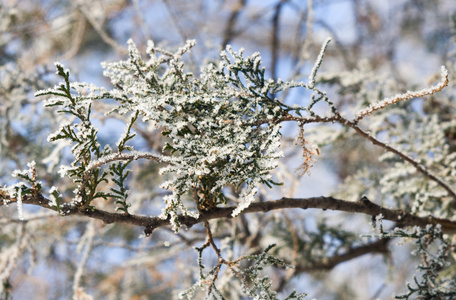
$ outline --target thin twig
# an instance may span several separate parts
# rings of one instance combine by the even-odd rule
[[[273,26],[272,27],[271,53],[272,57],[271,62],[271,71],[272,77],[275,81],[277,78],[277,71],[276,71],[278,60],[280,47],[279,32],[280,13],[284,3],[285,3],[289,0],[280,0],[275,7],[275,9],[272,21]]]
[[[76,23],[71,39],[72,42],[70,48],[59,58],[55,60],[57,61],[68,60],[77,54],[79,50],[83,40],[86,27],[86,22],[85,18],[81,18],[81,14],[78,14],[76,19]]]
[[[139,25],[143,32],[146,39],[149,40],[151,39],[151,36],[146,23],[144,20],[143,16],[142,11],[139,4],[139,0],[133,0],[133,7],[136,14]]]
[[[180,19],[176,12],[173,9],[173,8],[168,1],[169,0],[162,0],[169,14],[170,18],[172,22],[176,28],[179,34],[184,41],[189,40],[188,35],[185,31],[183,27],[183,26],[180,25],[179,20]]]
[[[80,287],[80,283],[82,276],[84,272],[84,268],[86,264],[89,257],[90,252],[92,249],[93,242],[95,234],[94,221],[92,220],[87,223],[86,231],[81,239],[81,241],[77,248],[85,242],[85,246],[83,254],[76,271],[74,275],[73,292],[73,299],[77,300],[78,299],[77,295],[82,292],[82,288]]]
[[[312,40],[313,24],[313,0],[307,0],[307,20],[306,24],[307,30],[306,38],[303,46],[298,64],[299,69],[305,61],[309,58],[309,54],[308,50]]]
[[[207,237],[208,241],[216,253],[218,260],[217,266],[215,267],[215,271],[214,273],[208,289],[208,295],[210,295],[212,291],[212,290],[215,286],[215,283],[218,278],[218,275],[220,271],[222,265],[226,262],[221,255],[220,249],[215,245],[208,221],[206,220],[205,219],[204,224],[204,225],[206,229]]]
[[[105,43],[109,45],[120,54],[124,55],[128,53],[126,49],[118,44],[115,40],[108,35],[102,27],[102,25],[97,22],[92,16],[90,12],[84,7],[84,3],[77,6],[77,7],[81,12],[86,19],[92,26]]]
[[[328,37],[323,44],[321,48],[320,52],[318,56],[311,72],[309,76],[309,87],[310,89],[314,89],[315,88],[316,78],[316,74],[320,67],[327,47],[332,38]]]
[[[307,19],[306,25],[307,29],[306,37],[299,54],[297,54],[297,62],[293,60],[294,68],[292,74],[290,77],[291,80],[295,80],[301,72],[301,69],[305,62],[309,57],[309,48],[312,41],[313,21],[313,0],[308,0],[307,3],[307,13],[306,11]],[[301,43],[299,38],[301,25],[301,20],[300,21],[297,27],[295,39],[296,43]],[[287,89],[283,91],[282,102],[284,102],[288,95],[291,89]],[[304,13],[303,11],[301,19],[303,19],[304,17]],[[298,47],[297,51],[298,53],[299,49]]]
[[[219,260],[224,260],[221,255],[220,249],[218,249],[218,248],[215,244],[212,233],[210,229],[209,224],[207,220],[204,221],[204,226],[205,226],[208,239],[208,240],[210,243],[210,244],[216,253]]]
[[[246,0],[238,0],[238,3],[233,7],[229,18],[224,30],[223,34],[222,49],[225,49],[226,47],[232,40],[236,35],[236,33],[234,29],[239,15],[246,4]]]

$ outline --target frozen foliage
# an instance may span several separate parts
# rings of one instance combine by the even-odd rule
[[[412,254],[419,257],[421,261],[417,268],[421,274],[414,277],[414,283],[407,283],[408,292],[394,297],[397,299],[454,299],[456,296],[456,281],[452,278],[443,275],[446,269],[450,266],[449,257],[453,247],[443,234],[440,225],[434,226],[428,225],[424,228],[418,227],[408,230],[397,228],[389,232],[384,232],[381,230],[380,238],[392,238],[397,237],[412,240],[415,244],[415,249]]]
[[[456,184],[454,168],[455,160],[454,133],[456,129],[456,124],[453,117],[447,115],[440,110],[444,106],[446,95],[438,94],[437,99],[425,99],[422,106],[415,102],[414,106],[400,102],[439,91],[449,83],[449,72],[442,66],[440,82],[431,88],[384,98],[386,94],[391,94],[398,84],[393,81],[379,76],[373,76],[365,64],[361,64],[357,70],[341,75],[322,75],[323,81],[338,85],[340,95],[353,97],[366,100],[357,104],[355,118],[371,135],[383,143],[383,148],[394,149],[410,158],[414,162],[406,161],[391,151],[385,151],[374,155],[346,178],[343,184],[335,194],[347,199],[358,199],[364,194],[385,206],[397,208],[423,217],[434,216],[454,220],[454,196],[450,193]],[[408,292],[397,296],[398,299],[453,299],[456,293],[453,271],[448,266],[455,261],[449,256],[455,249],[450,236],[442,234],[440,226],[421,228],[417,227],[412,230],[398,228],[388,233],[383,232],[381,225],[381,216],[377,216],[376,223],[380,223],[381,238],[401,238],[405,241],[412,241],[415,245],[414,254],[421,258],[421,263],[417,268],[419,273],[414,277],[414,282],[407,285]],[[318,128],[318,138],[323,141],[322,135],[332,142],[344,137],[353,138],[352,134],[331,128],[324,130]],[[358,139],[353,139],[352,145],[356,145],[358,153],[355,157],[368,157],[360,151],[374,152],[372,148],[358,143]],[[363,118],[369,115],[368,122],[363,122]],[[443,184],[431,179],[438,178]],[[420,167],[427,172],[419,172]]]
[[[455,149],[448,144],[448,135],[455,130],[456,124],[451,118],[443,119],[437,114],[416,113],[405,105],[406,101],[439,92],[450,83],[448,71],[442,66],[440,82],[428,89],[397,94],[397,85],[371,73],[367,64],[360,64],[359,69],[343,74],[316,76],[331,38],[327,38],[323,45],[308,78],[308,83],[267,79],[258,52],[246,57],[242,49],[236,53],[230,46],[221,52],[219,61],[206,63],[197,75],[188,71],[185,55],[197,44],[192,39],[176,51],[163,50],[148,41],[145,59],[132,41],[128,42],[128,60],[102,64],[113,88],[109,89],[82,82],[71,82],[69,71],[60,63],[54,64],[63,82],[51,89],[38,91],[35,96],[48,96],[44,105],[58,110],[61,122],[47,140],[57,145],[44,161],[52,168],[58,164],[60,177],[69,179],[71,188],[64,188],[53,181],[44,192],[36,176],[35,162],[29,163],[27,169],[12,173],[23,181],[0,192],[4,204],[15,200],[19,225],[30,221],[21,204],[30,200],[57,211],[63,216],[68,214],[89,216],[116,223],[119,219],[146,227],[145,236],[150,235],[156,223],[171,224],[176,233],[181,225],[204,220],[208,240],[198,251],[199,276],[191,288],[180,294],[181,298],[192,298],[200,289],[213,299],[223,299],[224,292],[234,283],[236,292],[255,299],[276,299],[277,295],[268,277],[262,273],[270,264],[288,268],[287,263],[269,254],[272,247],[260,250],[265,245],[254,240],[263,233],[263,227],[248,237],[232,237],[254,247],[255,254],[232,259],[234,247],[224,252],[232,240],[224,240],[222,249],[217,248],[207,220],[228,209],[217,209],[228,202],[229,192],[240,195],[229,199],[236,203],[231,216],[236,217],[251,205],[262,185],[270,186],[276,184],[271,175],[283,154],[281,148],[281,122],[296,121],[300,130],[293,143],[302,147],[303,164],[298,168],[300,175],[308,173],[320,151],[317,146],[333,145],[354,134],[373,143],[387,151],[383,154],[367,155],[354,160],[369,160],[346,178],[340,196],[359,200],[362,193],[382,204],[391,203],[418,216],[435,216],[452,219],[452,188],[455,184]],[[292,263],[300,261],[298,271],[331,268],[364,246],[357,235],[328,224],[326,219],[316,223],[315,230],[304,229],[298,236],[294,227],[299,221],[280,222],[265,239],[272,237],[282,242],[276,253],[290,255]],[[407,238],[416,242],[417,250],[423,261],[414,284],[408,286],[409,292],[397,298],[408,298],[416,294],[430,298],[449,297],[455,292],[452,279],[438,274],[446,265],[444,260],[452,247],[438,227],[415,228],[412,232],[399,228],[386,235],[381,227],[381,238]],[[159,218],[147,218],[131,214],[137,199],[131,197],[130,188],[137,183],[133,177],[140,159],[156,163],[163,178],[160,197],[164,202]],[[90,221],[75,251],[82,254],[74,275],[73,293],[75,297],[89,297],[82,287],[83,276],[92,248],[98,247],[96,222]],[[95,120],[100,111],[126,122],[125,132],[105,146]],[[145,152],[135,150],[136,132],[147,126],[147,131],[155,130],[165,137],[166,144],[161,151]],[[294,87],[302,87],[312,92],[308,106],[289,106],[274,97]],[[316,85],[321,83],[336,84],[341,97],[351,94],[358,100],[348,113]],[[12,269],[7,264],[15,260],[22,249],[23,237],[21,231],[15,247],[9,254],[9,260],[0,260],[4,267],[1,279],[9,278]],[[202,251],[212,246],[218,259],[214,267],[206,272],[202,260]],[[304,126],[309,123],[337,123],[326,128],[318,127],[311,136],[304,134]],[[71,145],[71,160],[65,164],[61,157],[65,145]],[[95,199],[113,200],[117,214],[104,209],[109,205]],[[313,107],[320,102],[327,108],[325,116]],[[291,207],[302,200],[283,198],[283,202]],[[7,134],[0,132],[0,147],[7,144]],[[286,299],[303,299],[306,295],[293,293]],[[377,223],[391,216],[381,214],[372,219]],[[385,243],[370,252],[387,252]],[[327,203],[338,199],[324,198],[310,201]],[[218,281],[223,266],[229,276]],[[146,257],[131,263],[155,261]],[[236,236],[237,224],[233,224],[232,236]],[[349,152],[342,146],[340,156]],[[437,252],[432,246],[435,241],[438,245]],[[254,227],[255,223],[243,227]]]
[[[309,78],[310,84],[267,80],[259,52],[245,58],[242,49],[236,53],[230,46],[220,53],[220,61],[208,63],[201,68],[201,74],[197,76],[186,71],[183,56],[195,45],[195,41],[188,41],[185,46],[174,52],[170,52],[157,48],[149,41],[147,49],[148,59],[144,61],[133,41],[128,42],[129,57],[126,61],[103,63],[104,75],[110,78],[114,88],[110,90],[90,84],[70,81],[69,71],[56,62],[57,73],[64,81],[54,88],[37,92],[36,96],[50,96],[45,102],[46,107],[56,107],[59,113],[71,116],[70,120],[61,124],[57,130],[48,136],[48,141],[58,143],[56,149],[62,149],[63,141],[70,142],[73,159],[69,165],[60,165],[59,176],[71,178],[76,186],[71,203],[63,200],[62,195],[56,187],[50,188],[48,205],[63,215],[77,211],[89,214],[96,210],[94,199],[115,199],[116,209],[129,216],[129,191],[127,179],[132,170],[127,168],[134,160],[145,159],[161,163],[159,173],[167,178],[160,186],[173,193],[163,195],[165,206],[158,218],[169,220],[175,232],[180,228],[179,217],[196,217],[228,202],[225,193],[226,187],[233,187],[239,194],[237,205],[231,216],[236,217],[253,202],[261,185],[271,186],[278,183],[273,181],[270,171],[278,167],[278,159],[282,157],[280,125],[283,119],[307,113],[314,116],[311,107],[321,100],[328,101],[326,94],[315,87],[316,74],[322,62],[329,38],[324,44]],[[218,265],[205,276],[201,270],[200,279],[195,286],[182,295],[192,295],[197,287],[206,287],[209,295],[215,298],[222,297],[215,285],[221,264],[226,265],[241,282],[243,293],[256,299],[276,299],[277,295],[267,277],[262,277],[261,271],[265,265],[289,266],[282,261],[268,254],[270,246],[262,254],[244,257],[232,262],[223,259],[212,240],[212,245],[220,259]],[[107,116],[113,114],[123,116],[127,123],[126,129],[114,145],[101,146],[98,129],[93,123],[93,107],[104,100],[111,103],[117,101],[115,107],[105,112]],[[141,121],[148,124],[148,128],[159,130],[168,140],[161,153],[144,152],[136,151],[131,143],[135,138],[134,126]],[[303,87],[314,91],[310,107],[288,106],[275,98],[274,94],[293,87]],[[300,168],[302,174],[308,172],[314,161],[313,156],[318,154],[318,148],[304,139],[303,122],[296,143],[303,147],[304,161]],[[79,286],[80,279],[92,242],[91,235],[75,276],[73,291],[75,295],[84,292]],[[239,263],[244,259],[257,261],[247,268],[240,268]],[[287,299],[303,299],[304,295],[293,292]],[[193,198],[194,207],[188,207],[188,198]],[[32,192],[36,190],[34,180],[28,180],[32,185]]]
[[[412,97],[420,97],[440,89],[448,84],[448,71],[442,67],[441,74],[441,82],[430,88],[386,98],[382,95],[389,94],[394,89],[395,83],[380,76],[372,76],[369,71],[369,67],[362,63],[358,69],[344,75],[354,81],[343,81],[338,79],[340,86],[339,93],[344,94],[350,89],[358,98],[369,99],[371,103],[363,103],[368,108],[359,108],[355,119],[361,122],[365,115],[376,112],[369,116],[369,122],[363,124],[374,136],[378,136],[385,145],[392,147],[411,158],[431,175],[437,177],[449,187],[455,186],[456,182],[453,167],[456,154],[449,143],[448,137],[456,130],[456,122],[450,118],[443,119],[437,114],[421,114],[408,104],[398,102]],[[378,197],[386,203],[393,200],[398,207],[409,209],[415,214],[422,216],[432,215],[446,218],[452,215],[451,205],[453,198],[442,186],[420,173],[417,167],[400,158],[392,152],[388,151],[379,154],[375,159],[389,167],[379,169],[375,172],[369,172],[369,169],[357,168],[356,173],[345,179],[345,184],[341,186],[340,191],[348,197],[358,198],[363,194],[367,194],[371,200]],[[325,131],[319,128],[317,140],[324,136],[330,136],[326,139],[332,141],[348,134],[331,128]],[[335,81],[337,77],[326,76],[324,81]],[[375,108],[379,105],[383,107],[377,111]],[[360,71],[364,72],[366,76],[361,76]]]
[[[456,183],[453,165],[456,158],[456,153],[452,151],[446,141],[445,132],[450,132],[456,129],[456,122],[452,121],[447,121],[443,122],[439,121],[436,115],[427,116],[421,117],[416,115],[414,116],[409,116],[407,121],[400,120],[395,128],[391,130],[388,134],[392,141],[394,137],[393,145],[404,152],[412,154],[415,160],[423,163],[426,167],[452,186]],[[392,167],[387,170],[380,182],[382,189],[382,193],[390,195],[397,199],[404,198],[409,198],[409,204],[413,212],[419,215],[427,215],[431,210],[434,216],[448,217],[451,212],[450,206],[451,201],[446,192],[441,187],[421,176],[415,176],[417,170],[409,166],[385,153],[379,158],[383,161],[391,163]],[[407,137],[399,133],[405,130],[409,133]]]
[[[118,152],[113,155],[111,147],[107,146],[102,149],[97,136],[98,130],[92,123],[91,119],[92,101],[105,98],[108,94],[104,88],[100,88],[84,83],[69,83],[69,71],[64,69],[60,63],[56,63],[57,75],[64,77],[64,82],[53,89],[43,90],[36,93],[37,96],[44,95],[51,95],[52,97],[46,100],[45,105],[49,107],[57,106],[62,108],[58,112],[70,114],[80,122],[68,123],[63,123],[57,131],[48,136],[48,141],[52,142],[64,140],[69,141],[73,144],[71,149],[74,159],[70,166],[61,165],[59,172],[62,177],[68,176],[78,183],[78,187],[74,192],[74,197],[72,203],[60,204],[60,197],[56,189],[51,189],[52,200],[50,204],[62,214],[68,209],[75,206],[85,209],[89,209],[91,201],[97,198],[114,198],[119,205],[116,209],[126,213],[129,205],[126,201],[129,194],[125,186],[125,180],[129,173],[127,166],[131,161],[141,158],[158,159],[151,154],[133,152],[125,156],[122,151],[133,151],[132,147],[125,144],[136,135],[130,131],[139,114],[133,114],[125,134],[122,135],[117,143]],[[97,187],[102,182],[107,183],[109,175],[118,188],[111,188],[109,192],[100,191]],[[106,163],[117,162],[109,165],[108,171],[99,168]],[[62,211],[63,205],[67,208]]]
[[[262,272],[265,267],[273,265],[279,266],[287,268],[293,268],[280,259],[267,253],[276,245],[269,245],[261,254],[241,257],[235,261],[227,262],[229,270],[241,284],[241,292],[252,299],[259,300],[273,300],[277,299],[277,293],[273,290],[271,282],[268,276],[262,276]],[[206,245],[200,248],[195,248],[198,252],[198,260],[200,272],[198,281],[190,288],[179,294],[179,299],[194,299],[195,292],[199,289],[209,290],[208,295],[215,299],[226,299],[215,285],[214,282],[220,271],[220,266],[218,265],[205,274],[204,271],[205,267],[202,263],[202,252],[208,246]],[[285,299],[291,299],[304,300],[307,294],[292,291]],[[248,261],[253,263],[247,268],[241,268],[240,266],[243,261]]]
[[[165,219],[169,217],[176,231],[180,225],[177,218],[179,212],[196,218],[198,213],[187,208],[182,201],[183,196],[193,193],[198,211],[208,210],[227,201],[222,192],[225,186],[232,185],[241,190],[240,203],[233,213],[235,217],[253,202],[260,184],[276,184],[268,172],[277,167],[277,159],[283,155],[280,149],[280,123],[275,121],[292,109],[271,96],[277,91],[294,86],[308,87],[304,84],[283,83],[265,79],[260,54],[256,53],[249,57],[244,57],[243,50],[236,52],[229,47],[220,54],[220,62],[207,64],[201,68],[201,74],[197,77],[185,71],[182,55],[190,50],[195,45],[195,41],[188,41],[186,45],[173,53],[154,48],[153,43],[149,43],[147,60],[143,60],[134,43],[129,41],[129,60],[104,64],[105,74],[116,88],[110,91],[84,83],[70,83],[68,71],[56,62],[57,72],[66,81],[53,89],[37,92],[36,96],[51,95],[45,106],[58,106],[61,111],[75,116],[80,122],[63,124],[59,130],[49,136],[48,141],[69,140],[73,143],[72,152],[75,158],[70,166],[61,166],[60,175],[71,177],[80,187],[75,191],[74,204],[85,206],[95,197],[117,197],[125,203],[127,195],[121,188],[108,195],[95,190],[98,183],[106,179],[107,172],[99,172],[99,167],[107,163],[122,160],[130,161],[139,157],[163,162],[168,164],[160,170],[160,174],[173,173],[175,177],[161,184],[163,188],[173,191],[172,195],[165,196],[165,205],[161,217]],[[118,153],[112,153],[101,150],[97,137],[98,129],[90,122],[92,102],[101,99],[115,99],[119,104],[113,111],[122,114],[133,113],[126,133],[117,142]],[[134,138],[131,128],[139,116],[170,139],[160,155],[137,154],[125,143]],[[316,150],[310,150],[303,165],[303,172],[307,172]],[[325,44],[312,74],[314,79],[328,40]],[[115,174],[124,180],[121,174],[116,172],[121,170],[111,165],[111,175]],[[123,181],[114,181],[119,187]],[[305,145],[303,137],[300,144]]]
[[[221,54],[221,61],[218,65],[212,64],[203,67],[199,78],[185,72],[181,56],[196,44],[192,40],[175,53],[157,57],[152,46],[148,48],[150,57],[148,61],[143,61],[131,40],[129,46],[130,59],[123,62],[104,64],[106,70],[105,74],[111,78],[111,82],[122,88],[112,91],[111,95],[119,101],[118,112],[137,111],[143,116],[143,120],[154,123],[155,127],[163,129],[163,135],[168,136],[170,140],[165,149],[176,155],[161,158],[170,165],[161,169],[161,175],[172,172],[178,175],[173,179],[164,183],[163,188],[173,190],[173,195],[165,197],[166,204],[161,217],[166,218],[170,215],[176,227],[178,226],[176,217],[179,210],[188,212],[181,203],[181,196],[197,188],[200,208],[207,209],[225,201],[221,190],[229,184],[239,187],[243,186],[240,205],[232,215],[236,215],[252,203],[258,184],[272,182],[268,171],[276,167],[276,158],[281,158],[279,124],[267,123],[268,117],[276,117],[279,112],[273,108],[280,107],[280,103],[269,97],[270,90],[277,85],[264,80],[264,69],[260,66],[261,59],[258,53],[244,59],[242,52],[236,53],[229,48]],[[168,63],[166,70],[159,70],[164,62]]]

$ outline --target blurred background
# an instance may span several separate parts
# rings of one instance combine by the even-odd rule
[[[332,39],[319,72],[319,81],[342,112],[348,116],[371,95],[369,91],[381,92],[386,96],[412,89],[428,87],[438,79],[440,66],[454,67],[456,2],[451,0],[273,0],[159,0],[79,0],[75,1],[29,0],[1,0],[0,8],[0,185],[15,183],[11,175],[13,170],[26,168],[26,163],[36,160],[39,178],[45,187],[57,186],[70,199],[74,184],[62,180],[57,172],[59,164],[69,161],[71,154],[65,144],[50,144],[46,139],[64,119],[53,110],[43,108],[42,100],[32,96],[37,90],[52,87],[61,80],[55,76],[54,62],[59,61],[69,69],[72,79],[112,88],[100,65],[101,61],[115,61],[128,58],[126,42],[131,38],[145,56],[147,39],[164,49],[177,49],[189,39],[196,39],[197,45],[187,57],[188,68],[197,75],[202,63],[217,60],[219,52],[229,44],[236,50],[244,48],[247,55],[260,51],[268,78],[306,81],[323,42],[329,35]],[[139,238],[143,229],[121,224],[108,225],[78,217],[62,218],[35,207],[26,207],[27,223],[18,222],[15,205],[0,209],[0,259],[5,289],[9,289],[13,299],[69,299],[76,284],[82,287],[81,294],[93,295],[93,299],[170,299],[193,284],[198,275],[196,248],[204,243],[206,236],[202,224],[175,234],[165,228],[157,229],[150,238]],[[371,233],[368,217],[333,212],[290,210],[241,216],[234,220],[214,220],[214,235],[220,246],[231,251],[232,257],[260,252],[271,243],[276,243],[275,253],[297,267],[293,272],[274,267],[264,271],[272,277],[278,295],[284,295],[295,289],[317,299],[388,299],[405,289],[405,281],[410,281],[415,270],[414,260],[407,246],[360,237],[361,233]],[[356,200],[365,193],[374,201],[380,192],[366,182],[358,189],[339,187],[341,182],[355,181],[360,170],[369,170],[376,181],[376,169],[384,166],[377,158],[383,152],[356,137],[335,140],[329,147],[316,126],[309,128],[309,140],[322,147],[310,175],[298,176],[294,170],[301,162],[301,149],[293,144],[298,131],[297,124],[284,124],[282,133],[285,156],[274,175],[284,186],[260,190],[259,201],[275,200],[283,197],[335,196],[347,200]],[[157,215],[163,206],[161,199],[168,192],[157,187],[164,179],[157,175],[158,165],[146,162],[133,163],[130,181],[132,212],[143,215]],[[115,144],[125,127],[124,119],[104,117],[104,102],[94,105],[102,143]],[[165,143],[161,135],[143,124],[134,128],[140,138],[134,143],[137,150],[160,150]],[[435,99],[425,102],[418,100],[409,105],[415,111],[422,114],[439,109],[441,118],[450,118],[444,104]],[[309,104],[309,93],[301,88],[277,95],[285,104]],[[224,291],[229,299],[242,299],[235,291],[240,286],[232,282]],[[216,256],[208,253],[204,261],[210,266],[216,264]],[[101,208],[111,209],[111,203],[99,202]],[[354,247],[370,246],[363,251],[353,252]],[[382,198],[385,203],[397,208],[394,202]],[[323,112],[328,108],[316,107]]]

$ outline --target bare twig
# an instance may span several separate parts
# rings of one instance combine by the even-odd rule
[[[81,4],[77,6],[78,8],[87,20],[102,39],[105,43],[109,45],[120,54],[124,55],[128,53],[126,49],[118,44],[115,40],[108,35],[102,27],[102,25],[97,22],[92,16],[90,12],[84,6],[84,4]]]
[[[304,63],[309,57],[309,48],[312,41],[313,21],[313,0],[307,0],[307,11],[302,13],[302,16],[300,22],[298,22],[295,38],[296,43],[300,43],[300,37],[299,39],[300,33],[301,23],[306,15],[307,19],[306,25],[307,29],[306,37],[304,43],[301,47],[298,45],[295,47],[297,48],[296,52],[296,60],[293,61],[293,66],[294,66],[292,74],[290,77],[291,80],[295,80],[301,72],[301,69]],[[291,89],[287,89],[283,91],[282,102],[286,99]]]
[[[309,57],[309,47],[312,41],[313,21],[313,0],[308,0],[307,3],[307,24],[306,22],[307,31],[306,38],[303,46],[298,64],[299,69],[300,68],[306,59],[307,60]]]
[[[181,19],[174,10],[173,8],[168,1],[169,0],[162,0],[170,16],[170,18],[172,22],[176,28],[179,34],[184,41],[189,40],[188,35],[185,31],[183,27],[183,26],[180,25],[179,20],[180,19]]]
[[[208,295],[210,295],[215,285],[216,280],[218,279],[218,275],[220,271],[222,265],[226,263],[226,262],[221,255],[220,249],[216,246],[214,241],[213,238],[212,233],[210,229],[209,222],[205,219],[204,224],[204,225],[206,229],[207,237],[208,241],[215,252],[218,258],[218,262],[216,268],[215,266],[215,271],[212,277],[208,290]]]
[[[220,249],[216,246],[214,241],[213,238],[212,232],[211,232],[209,224],[207,220],[204,221],[204,227],[205,225],[208,240],[210,244],[216,253],[219,260],[224,260],[221,255]]]
[[[271,65],[271,72],[273,80],[277,79],[277,71],[276,71],[279,53],[280,42],[279,37],[279,27],[280,15],[283,4],[287,2],[289,0],[281,0],[276,4],[272,22],[273,25],[272,28],[271,53],[272,54]]]
[[[84,294],[83,290],[80,286],[81,279],[84,272],[84,268],[86,264],[89,257],[90,252],[92,249],[93,241],[95,233],[94,223],[92,219],[91,221],[87,223],[86,231],[81,239],[80,243],[78,246],[78,248],[85,243],[85,246],[83,254],[79,263],[76,271],[74,275],[73,290],[73,299],[75,300],[82,299],[77,295]]]
[[[78,14],[76,20],[76,25],[72,34],[71,41],[72,42],[70,47],[60,58],[56,59],[58,61],[67,60],[71,58],[77,54],[79,50],[83,40],[86,27],[86,22],[85,18],[81,18],[81,14]]]
[[[302,273],[306,273],[320,271],[327,271],[332,269],[339,264],[343,263],[362,256],[368,254],[388,254],[388,245],[391,240],[390,238],[383,238],[372,243],[348,249],[345,253],[336,255],[330,257],[326,257],[320,261],[310,263],[306,262],[299,263],[299,262],[292,264],[296,267],[292,269],[294,275]],[[288,276],[283,276],[280,280],[278,287],[278,292],[284,289],[289,279]]]
[[[246,0],[239,0],[237,4],[232,8],[231,13],[229,17],[223,33],[222,49],[225,49],[226,47],[232,40],[236,35],[236,33],[234,29],[239,15],[246,4]]]
[[[370,244],[365,245],[349,249],[345,253],[326,258],[319,262],[315,262],[311,264],[307,264],[297,265],[295,269],[296,274],[307,272],[326,270],[330,270],[339,264],[367,254],[379,253],[380,254],[388,254],[388,248],[387,246],[391,239],[387,238],[384,238]]]
[[[139,4],[139,0],[133,0],[133,6],[139,25],[143,32],[146,39],[149,40],[151,39],[151,36],[147,26],[144,20],[142,12]]]

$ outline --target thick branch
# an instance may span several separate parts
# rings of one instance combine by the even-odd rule
[[[389,220],[397,223],[398,226],[425,226],[428,224],[435,225],[440,224],[444,233],[456,233],[456,222],[431,216],[425,217],[418,217],[404,211],[400,210],[384,208],[370,201],[364,197],[361,201],[354,202],[342,200],[331,197],[315,197],[311,198],[282,198],[279,200],[253,203],[240,214],[260,212],[267,212],[280,209],[293,208],[307,209],[312,208],[327,210],[341,211],[351,213],[360,213],[372,216],[382,215],[384,220]],[[149,233],[156,228],[170,225],[169,220],[156,217],[150,217],[109,212],[93,208],[82,209],[82,208],[73,207],[64,212],[67,215],[82,215],[104,221],[106,223],[123,223],[146,227]],[[178,217],[181,224],[191,228],[194,225],[211,219],[232,218],[231,214],[237,208],[234,206],[223,208],[215,208],[200,214],[198,219],[188,216],[181,215]],[[48,205],[49,200],[39,195],[37,196],[29,196],[23,197],[22,203],[27,204],[33,204],[50,209],[56,210]],[[11,199],[10,202],[15,202],[15,199]]]

